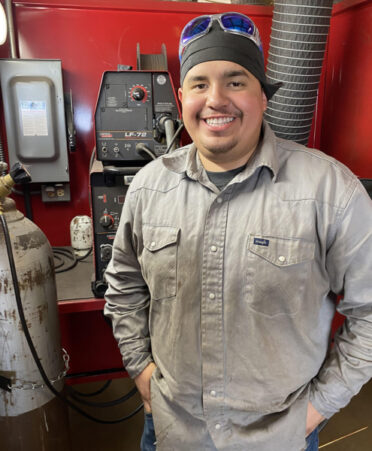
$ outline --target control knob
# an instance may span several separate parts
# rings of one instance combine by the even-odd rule
[[[114,219],[111,215],[107,214],[104,214],[100,219],[99,221],[101,226],[105,228],[107,228],[111,227],[114,223]]]
[[[139,101],[143,100],[146,94],[146,92],[143,88],[139,87],[137,87],[133,89],[131,93],[132,98],[136,101]]]

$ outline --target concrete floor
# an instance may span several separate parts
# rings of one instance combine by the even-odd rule
[[[328,451],[372,451],[372,381],[370,381],[352,401],[349,405],[331,419],[320,434],[320,449]],[[83,417],[70,409],[69,413],[72,447],[72,451],[138,451],[143,425],[143,410],[129,420],[118,424],[105,425],[96,423]],[[91,297],[90,284],[92,269],[92,256],[85,262],[79,263],[75,270],[59,274],[57,278],[58,299],[69,299]],[[122,417],[127,415],[139,405],[140,401],[138,394],[120,406],[105,408],[96,408],[84,407],[91,415],[108,420]],[[112,400],[124,395],[133,387],[133,383],[129,378],[113,380],[111,384],[102,394],[84,399],[90,400],[95,402]],[[87,384],[74,385],[73,388],[81,392],[91,393],[103,386],[104,382],[95,382]],[[78,285],[79,293],[75,292]],[[82,283],[83,279],[87,283]]]

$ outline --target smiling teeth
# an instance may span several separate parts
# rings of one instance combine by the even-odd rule
[[[218,126],[226,124],[231,122],[235,119],[231,117],[221,117],[219,118],[212,118],[206,119],[206,123],[209,125],[214,126]]]

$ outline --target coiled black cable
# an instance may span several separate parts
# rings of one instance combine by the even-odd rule
[[[76,257],[75,253],[68,248],[58,247],[52,247],[54,258],[61,262],[55,265],[55,273],[60,273],[68,271],[72,269],[81,261],[82,261],[90,255],[92,251],[92,246],[87,252],[87,253],[80,257]],[[72,261],[72,263],[64,268],[65,262],[62,257],[64,257]]]
[[[120,404],[126,401],[132,397],[137,393],[137,390],[134,386],[128,393],[121,397],[114,400],[103,402],[96,402],[88,401],[84,399],[81,399],[79,395],[74,394],[74,392],[70,390],[69,396],[79,403],[89,406],[96,407],[104,408],[107,407],[112,407]]]
[[[70,387],[70,391],[74,393],[74,395],[81,397],[89,397],[98,395],[104,392],[111,384],[112,380],[111,379],[106,381],[105,381],[104,385],[99,389],[93,392],[84,393]]]
[[[103,424],[114,424],[122,422],[129,419],[139,412],[143,407],[142,403],[132,412],[126,416],[115,420],[102,420],[92,416],[83,410],[78,406],[72,402],[55,389],[45,372],[45,371],[38,356],[29,331],[27,325],[22,304],[13,253],[7,224],[5,215],[0,212],[0,221],[2,225],[11,273],[15,296],[18,312],[25,337],[34,360],[37,367],[45,384],[54,395],[65,403],[71,408],[92,421]]]
[[[60,262],[58,263],[54,262],[54,266],[56,274],[58,271],[56,270],[65,265],[65,261],[59,256],[60,255],[54,254],[54,260]]]

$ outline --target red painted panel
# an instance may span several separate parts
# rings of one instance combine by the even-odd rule
[[[66,350],[70,357],[70,369],[69,374],[92,373],[110,369],[123,369],[123,365],[120,353],[116,341],[113,336],[111,326],[105,321],[102,310],[83,311],[79,311],[79,306],[73,301],[69,301],[74,308],[77,307],[75,312],[71,311],[67,313],[63,312],[63,308],[59,305],[59,313],[61,333],[61,346]]]
[[[341,3],[335,9],[331,22],[325,83],[324,107],[322,115],[321,140],[321,149],[344,163],[359,177],[372,178],[372,129],[371,125],[372,109],[372,61],[370,57],[372,53],[372,3],[368,1],[349,1]]]

